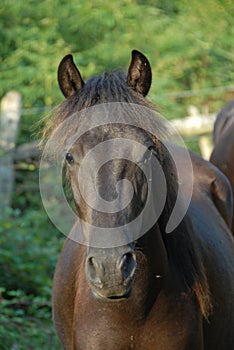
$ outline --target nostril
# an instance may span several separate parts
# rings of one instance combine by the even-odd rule
[[[97,268],[97,263],[94,257],[90,257],[89,259],[88,257],[88,262],[89,266],[95,269],[96,266]]]
[[[89,257],[87,260],[86,267],[87,275],[89,279],[92,283],[101,287],[102,285],[101,277],[103,273],[103,268],[101,264],[93,257]]]
[[[123,274],[124,279],[130,278],[133,277],[136,267],[136,261],[135,254],[131,252],[124,254],[121,259],[119,263],[119,267],[121,270]]]

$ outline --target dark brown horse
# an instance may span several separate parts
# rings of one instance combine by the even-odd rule
[[[210,158],[210,161],[218,167],[228,178],[230,182],[232,187],[233,196],[234,198],[234,101],[231,101],[218,113],[214,127],[214,148]],[[232,229],[234,234],[234,223],[233,221]],[[234,210],[233,212],[233,219],[234,217]]]
[[[164,133],[162,122],[158,121],[158,137],[142,126],[147,123],[146,115],[141,114],[142,128],[120,123],[117,115],[116,124],[99,125],[87,131],[66,147],[67,138],[82,125],[82,120],[72,128],[75,113],[78,119],[85,108],[102,105],[107,108],[109,103],[123,102],[128,104],[134,113],[136,105],[152,111],[152,106],[145,98],[151,83],[151,67],[145,56],[134,50],[127,77],[115,72],[108,73],[84,83],[70,55],[63,58],[58,71],[59,85],[66,99],[59,108],[49,127],[54,136],[62,123],[67,122],[69,130],[61,128],[57,135],[59,144],[64,146],[68,174],[79,219],[97,227],[103,227],[110,231],[114,227],[124,234],[134,237],[137,230],[141,229],[140,223],[134,227],[134,232],[121,231],[122,227],[147,208],[146,199],[151,190],[148,182],[152,182],[153,204],[160,202],[163,185],[158,167],[147,182],[146,175],[154,161],[163,172],[167,189],[164,206],[158,219],[146,233],[121,245],[105,248],[93,244],[83,245],[74,241],[74,232],[83,228],[77,224],[66,241],[58,262],[53,282],[53,320],[58,336],[65,350],[125,350],[129,349],[146,350],[222,350],[232,349],[234,344],[234,282],[233,278],[234,266],[234,242],[229,228],[232,210],[230,188],[225,176],[209,163],[191,153],[194,176],[192,196],[188,211],[172,232],[167,233],[167,224],[172,214],[180,187],[183,195],[180,199],[179,210],[183,211],[183,201],[190,197],[188,165],[181,147],[173,146],[177,154],[176,162],[160,135]],[[96,210],[87,204],[82,196],[77,174],[84,158],[90,155],[89,164],[97,165],[101,157],[107,157],[111,146],[92,157],[91,149],[100,143],[108,142],[116,138],[124,138],[123,145],[127,147],[127,140],[139,142],[147,147],[147,152],[134,155],[134,147],[128,148],[125,158],[121,155],[101,165],[97,177],[96,188],[100,196],[95,200]],[[132,200],[118,212],[98,210],[101,198],[110,203],[119,198],[120,202],[127,190],[126,182],[122,178],[132,182]],[[89,225],[80,234],[89,237]],[[139,159],[135,163],[129,159],[131,155]],[[92,169],[85,174],[88,179],[92,174]],[[141,163],[144,167],[145,173],[140,170]],[[148,208],[144,213],[148,216]],[[92,124],[92,114],[89,123]]]

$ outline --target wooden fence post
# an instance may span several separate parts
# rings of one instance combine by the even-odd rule
[[[201,136],[198,142],[201,154],[201,155],[205,160],[209,160],[213,149],[213,141],[211,136]]]
[[[18,92],[12,91],[4,96],[1,103],[0,126],[0,214],[4,213],[5,209],[11,205],[11,200],[14,182],[14,171],[13,162],[15,146],[20,122],[21,112],[21,107],[22,101],[21,96]]]

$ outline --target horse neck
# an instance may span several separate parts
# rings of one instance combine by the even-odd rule
[[[159,227],[157,223],[138,241],[136,248],[137,264],[137,271],[134,286],[133,294],[134,302],[137,306],[136,312],[143,317],[147,316],[160,294],[165,292],[168,288],[170,279],[169,272],[169,265],[167,253]]]

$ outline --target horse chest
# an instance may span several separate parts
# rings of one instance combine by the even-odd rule
[[[119,327],[115,329],[110,326],[104,330],[103,329],[91,331],[87,335],[83,332],[79,333],[75,342],[75,350],[128,350],[132,349],[139,350],[193,350],[202,350],[202,339],[195,338],[190,334],[188,335],[187,331],[181,327],[177,333],[172,329],[162,329],[161,327],[157,327],[154,329],[149,329],[139,328],[134,330],[124,329],[124,327]]]
[[[169,316],[164,318],[165,315],[160,314],[160,309],[158,314],[154,313],[152,317],[140,322],[136,322],[130,318],[126,307],[126,312],[120,318],[120,315],[115,316],[110,313],[97,311],[86,313],[84,320],[81,314],[74,325],[75,333],[75,350],[128,350],[132,349],[139,350],[198,350],[202,350],[202,336],[198,326],[199,322],[192,317],[187,318],[180,314],[180,319],[176,313],[180,310],[173,310]]]

